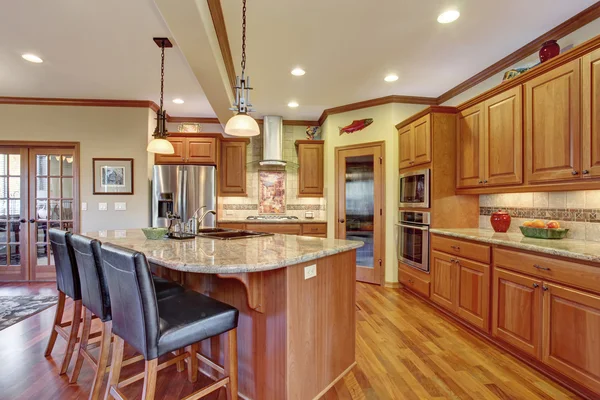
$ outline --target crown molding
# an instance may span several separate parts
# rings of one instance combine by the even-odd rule
[[[221,124],[217,117],[183,117],[173,116],[167,115],[167,122],[174,123],[196,123],[217,124]]]
[[[442,106],[430,106],[399,123],[395,125],[395,129],[399,129],[417,120],[426,115],[431,113],[450,114],[454,114],[458,112],[458,110],[456,107]]]
[[[27,97],[8,97],[4,96],[0,98],[0,104],[34,105],[68,106],[110,107],[120,107],[145,108],[158,109],[158,107],[153,101],[141,100],[125,100],[103,99],[86,99],[64,98],[49,98]]]

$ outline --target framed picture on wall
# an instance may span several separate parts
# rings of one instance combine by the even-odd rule
[[[134,160],[131,158],[93,158],[93,195],[107,194],[134,195],[134,187],[133,166]]]

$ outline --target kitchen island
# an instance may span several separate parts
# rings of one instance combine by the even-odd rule
[[[184,286],[239,308],[238,354],[239,394],[247,399],[314,399],[322,395],[355,365],[355,305],[356,249],[362,246],[362,242],[284,235],[277,235],[235,240],[217,240],[198,237],[190,240],[147,240],[139,229],[86,234],[100,240],[133,249],[144,253],[157,274],[180,283]],[[223,366],[223,347],[219,337],[202,342],[202,355]],[[203,373],[216,377],[218,372],[207,367]]]

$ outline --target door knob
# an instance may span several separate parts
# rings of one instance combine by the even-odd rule
[[[31,223],[35,223],[35,219],[29,219],[30,224]]]
[[[344,223],[346,221],[344,219],[340,219],[338,220],[340,223]]]

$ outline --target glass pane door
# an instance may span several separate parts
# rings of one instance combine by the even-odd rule
[[[74,178],[75,164],[74,153],[72,149],[45,149],[38,148],[30,150],[30,167],[33,177],[31,181],[30,228],[31,247],[30,252],[32,280],[55,280],[55,265],[49,242],[48,230],[52,228],[73,231],[77,213],[74,208],[76,204],[75,199],[77,191]]]
[[[27,204],[27,149],[11,148],[0,148],[0,280],[27,280],[27,240],[26,221],[22,216],[26,216]]]

